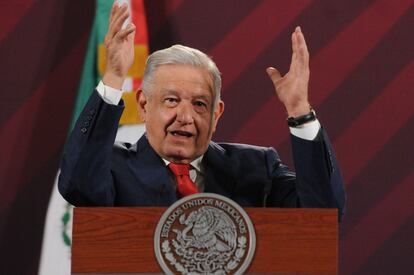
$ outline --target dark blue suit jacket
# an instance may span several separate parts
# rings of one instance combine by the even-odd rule
[[[169,206],[178,199],[175,190],[175,185],[163,161],[150,146],[145,135],[134,145],[124,144],[114,145],[118,122],[123,110],[122,102],[118,106],[106,104],[96,92],[90,98],[68,140],[62,160],[59,181],[59,189],[64,198],[72,204],[78,206]],[[340,171],[327,135],[322,129],[314,141],[308,141],[292,136],[292,141],[296,175],[282,164],[275,149],[248,145],[211,142],[203,159],[205,170],[205,192],[217,193],[229,197],[244,207],[304,207],[319,208],[323,207],[338,208],[342,217],[345,201],[345,195]]]

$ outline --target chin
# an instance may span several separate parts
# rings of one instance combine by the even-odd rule
[[[173,162],[182,163],[189,163],[198,157],[196,156],[185,150],[184,150],[181,148],[177,149],[177,148],[174,150],[167,150],[165,155],[168,160],[172,160]]]

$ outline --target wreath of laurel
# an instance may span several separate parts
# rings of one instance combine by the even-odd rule
[[[247,241],[245,236],[243,236],[238,238],[238,248],[235,253],[231,261],[229,261],[226,267],[226,271],[228,272],[232,270],[237,267],[245,253],[246,243]],[[172,252],[171,251],[170,244],[168,240],[165,240],[162,244],[162,250],[165,254],[165,258],[170,262],[170,264],[174,266],[178,272],[180,272],[183,274],[187,274],[188,270],[181,265],[175,258]]]
[[[175,258],[171,250],[168,239],[167,241],[166,239],[162,244],[162,250],[165,254],[165,257],[170,263],[172,265],[176,268],[176,270],[182,273],[183,274],[187,274],[188,272],[188,270],[181,265]]]
[[[69,231],[69,226],[72,218],[71,215],[71,211],[70,211],[73,207],[71,204],[67,203],[66,202],[65,211],[61,218],[62,224],[62,235],[63,241],[65,245],[66,246],[70,248],[71,246],[72,241],[68,231]]]

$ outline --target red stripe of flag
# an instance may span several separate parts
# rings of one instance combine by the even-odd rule
[[[131,0],[132,20],[136,27],[136,31],[134,40],[135,44],[143,44],[148,45],[148,37],[147,24],[145,10],[143,0]]]
[[[147,49],[149,48],[148,37],[148,32],[146,16],[144,4],[144,0],[132,0],[131,3],[132,17],[132,21],[136,27],[136,31],[134,39],[134,45],[142,45],[147,47]],[[137,90],[140,86],[142,82],[142,77],[137,78],[133,77],[133,90]]]

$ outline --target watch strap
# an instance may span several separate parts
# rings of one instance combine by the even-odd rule
[[[311,111],[307,114],[297,117],[289,117],[287,118],[287,122],[289,127],[297,127],[306,123],[309,122],[316,120],[316,114],[314,110],[312,108]]]

